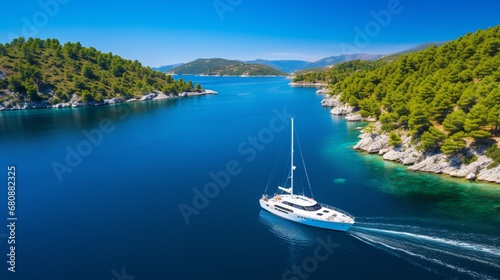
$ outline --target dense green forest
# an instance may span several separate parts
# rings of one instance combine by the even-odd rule
[[[105,99],[116,97],[128,98],[139,97],[154,90],[159,90],[168,94],[175,94],[188,91],[198,91],[202,89],[200,85],[194,85],[181,79],[175,80],[170,76],[143,66],[137,61],[127,60],[111,53],[103,53],[91,47],[87,48],[78,43],[67,43],[63,45],[56,39],[30,39],[18,38],[4,45],[0,43],[0,102],[7,101],[12,104],[23,101],[48,101],[52,104],[69,101],[74,95],[78,95],[82,101],[87,102],[93,101],[101,102]]]
[[[212,58],[208,59],[198,59],[167,71],[175,74],[210,75],[232,75],[267,76],[283,76],[288,74],[266,65],[260,64],[251,64],[240,61],[217,58]]]
[[[466,35],[439,47],[433,46],[421,51],[399,57],[395,61],[383,64],[372,70],[365,70],[350,66],[352,70],[336,73],[335,67],[324,74],[329,82],[334,94],[341,94],[341,100],[359,109],[363,117],[376,117],[382,124],[382,129],[387,132],[409,133],[415,141],[420,141],[419,147],[426,151],[439,150],[448,155],[457,155],[462,153],[467,142],[476,142],[494,143],[491,138],[500,135],[500,26]],[[397,140],[397,135],[393,133],[393,138]],[[494,154],[494,148],[488,154]]]
[[[300,71],[293,79],[293,82],[321,83],[326,82],[330,84],[336,84],[353,74],[360,71],[372,70],[384,65],[388,62],[380,60],[372,61],[358,60],[354,60],[336,65],[325,71],[324,68],[318,68],[307,70]]]

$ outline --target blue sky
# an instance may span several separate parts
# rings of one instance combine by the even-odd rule
[[[73,0],[19,0],[2,2],[2,22],[0,26],[0,43],[6,43],[16,36],[48,38],[58,38],[61,42],[78,41],[85,46],[92,46],[104,52],[112,52],[128,59],[139,60],[145,65],[156,66],[190,61],[199,58],[219,57],[231,59],[299,59],[313,61],[327,56],[358,52],[371,53],[390,53],[406,49],[422,43],[451,40],[470,32],[500,24],[500,2],[495,0],[479,0],[467,3],[460,1],[403,0],[354,0],[346,1],[324,0],[297,1],[247,0],[204,0],[164,1],[146,0],[139,1],[123,0],[119,1]]]

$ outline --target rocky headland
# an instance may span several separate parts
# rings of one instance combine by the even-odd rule
[[[74,94],[70,101],[61,103],[53,104],[45,100],[36,102],[30,101],[17,102],[13,105],[8,101],[0,102],[0,111],[13,110],[23,110],[36,109],[51,108],[56,109],[65,108],[93,106],[102,106],[116,104],[126,102],[134,102],[169,99],[185,97],[207,95],[214,95],[219,93],[213,90],[205,89],[198,92],[197,91],[191,92],[181,92],[176,95],[172,94],[167,94],[157,90],[144,95],[140,98],[133,98],[127,99],[119,97],[104,100],[103,102],[83,102],[78,95]]]
[[[327,95],[327,97],[320,102],[323,107],[333,107],[329,112],[333,115],[346,115],[346,120],[354,122],[361,121],[375,121],[375,119],[369,118],[363,118],[355,107],[349,105],[341,101],[340,100],[340,94],[336,95]],[[318,91],[319,94],[324,92]]]
[[[375,122],[369,128],[361,130],[358,143],[352,148],[372,154],[377,154],[381,155],[383,159],[400,163],[407,166],[409,170],[416,171],[439,174],[446,174],[453,177],[464,178],[470,180],[478,180],[493,183],[500,183],[500,166],[492,168],[487,167],[493,160],[485,155],[486,147],[482,146],[474,147],[470,145],[464,150],[469,158],[474,158],[473,162],[462,162],[461,156],[448,156],[441,153],[424,153],[417,148],[417,144],[413,143],[411,136],[405,135],[401,135],[401,144],[396,146],[391,146],[388,134],[381,132],[381,124],[373,119],[362,118],[353,107],[341,102],[338,95],[328,96],[320,102],[323,107],[332,107],[331,114],[336,115],[346,115],[346,120],[351,121],[371,121]]]
[[[320,83],[302,82],[290,82],[289,85],[293,87],[308,87],[319,88],[323,88],[327,86],[327,84],[325,83]]]

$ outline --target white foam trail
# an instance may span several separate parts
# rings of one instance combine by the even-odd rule
[[[477,258],[477,256],[472,257],[465,254],[460,254],[448,251],[421,245],[422,248],[433,251],[443,254],[450,255],[457,258],[464,258],[470,261],[484,263],[482,264],[488,265],[494,267],[500,268],[500,265],[496,263],[492,262],[488,260],[484,260]]]
[[[359,240],[364,242],[375,247],[376,245],[380,245],[392,251],[402,252],[403,253],[423,260],[429,262],[442,266],[444,266],[458,272],[468,274],[474,278],[481,279],[488,279],[495,280],[495,278],[459,267],[450,264],[442,261],[438,259],[424,256],[425,255],[415,253],[404,249],[389,245],[388,242],[383,242],[386,240],[381,240],[378,238],[369,237],[369,235],[361,233],[352,233],[352,236]],[[438,273],[434,270],[430,270],[436,273]]]
[[[396,252],[401,252],[407,254],[411,256],[419,257],[418,255],[409,251],[399,248],[394,247],[383,243],[381,242],[377,242],[365,236],[357,236],[361,234],[356,233],[356,234],[351,235],[355,238],[376,248],[377,248],[377,244],[382,246],[386,248],[388,252],[400,258],[404,258],[399,254]],[[435,273],[439,275],[440,273],[437,271],[428,267],[424,266],[417,262],[413,261],[409,259],[405,259],[409,262],[415,265],[431,272]]]
[[[493,234],[487,234],[463,232],[463,225],[447,221],[427,219],[370,217],[359,218],[358,222],[351,228],[349,233],[355,238],[376,248],[386,251],[415,265],[444,277],[468,277],[474,279],[497,279],[498,272],[500,267],[500,236]]]
[[[490,254],[496,256],[500,256],[500,249],[498,248],[488,246],[479,244],[474,244],[466,242],[460,241],[456,241],[448,239],[430,236],[405,232],[391,230],[387,230],[367,228],[363,228],[357,227],[356,229],[374,232],[383,233],[394,235],[403,236],[433,242],[444,244],[455,247],[460,247],[458,248],[476,251]]]
[[[353,236],[359,240],[363,241],[367,241],[371,242],[375,244],[378,244],[393,250],[396,251],[400,251],[410,255],[422,258],[426,258],[424,256],[416,254],[406,250],[400,248],[394,247],[380,241],[375,241],[374,239],[370,238],[366,235],[364,234],[358,233],[354,235]]]

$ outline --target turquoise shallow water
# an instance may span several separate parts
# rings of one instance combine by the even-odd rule
[[[351,149],[357,138],[356,124],[348,123],[341,117],[333,117],[319,103],[322,98],[314,89],[290,88],[285,78],[188,77],[208,88],[217,90],[219,95],[93,108],[7,112],[0,113],[0,166],[16,165],[17,186],[17,270],[15,274],[7,272],[7,228],[0,226],[1,279],[126,279],[127,275],[142,279],[368,279],[406,278],[411,279],[494,279],[500,275],[499,222],[500,187],[411,172],[399,165],[382,161],[380,157],[360,154]],[[349,233],[331,232],[307,227],[279,219],[260,210],[258,200],[269,182],[269,193],[273,192],[286,174],[281,169],[269,180],[274,166],[286,166],[289,125],[287,121],[289,114],[294,114],[297,131],[316,199],[339,207],[355,215],[358,222]],[[5,224],[7,215],[6,186],[3,202],[2,216]],[[178,207],[195,210],[185,219]],[[210,197],[200,200],[197,191],[203,192],[208,187]],[[328,257],[318,259],[317,250]],[[304,185],[306,179],[298,179],[296,183]],[[335,244],[324,248],[325,243]]]

